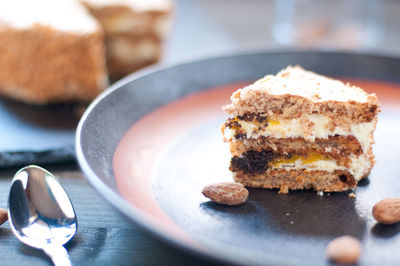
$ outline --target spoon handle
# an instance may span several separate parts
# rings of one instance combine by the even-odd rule
[[[67,250],[61,245],[49,244],[44,247],[43,246],[43,251],[50,257],[52,261],[55,266],[72,266]]]

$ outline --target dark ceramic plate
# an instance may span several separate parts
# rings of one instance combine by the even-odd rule
[[[345,234],[354,236],[361,240],[363,247],[361,265],[390,265],[400,261],[400,225],[386,226],[376,225],[370,213],[374,203],[384,197],[400,197],[400,143],[398,139],[400,135],[400,59],[391,57],[345,53],[317,52],[266,52],[230,56],[205,60],[132,75],[117,83],[95,100],[84,115],[77,129],[76,142],[77,157],[82,170],[95,188],[113,205],[134,222],[165,241],[191,252],[219,261],[237,264],[254,264],[317,265],[326,264],[325,249],[328,242],[334,238]],[[230,101],[229,97],[233,90],[270,73],[275,73],[286,66],[299,64],[308,69],[352,82],[377,93],[383,109],[379,119],[374,148],[377,162],[368,179],[362,181],[354,199],[346,193],[325,193],[323,197],[312,191],[301,191],[283,195],[274,190],[251,189],[248,201],[243,205],[236,207],[227,207],[214,204],[201,195],[201,189],[205,184],[231,179],[228,167],[230,157],[227,145],[223,143],[218,127],[226,118],[220,107]]]

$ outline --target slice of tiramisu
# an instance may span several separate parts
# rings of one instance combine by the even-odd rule
[[[275,76],[269,75],[246,87],[238,90],[231,97],[232,103],[224,107],[230,117],[222,127],[224,141],[229,142],[232,155],[230,168],[236,181],[250,187],[277,188],[283,193],[297,189],[314,189],[318,191],[342,191],[356,187],[359,180],[367,176],[374,164],[374,157],[372,152],[373,136],[380,108],[375,94],[368,94],[360,88],[297,67],[286,67]]]
[[[107,62],[109,71],[112,78],[118,78],[130,73],[138,69],[156,62],[159,60],[162,54],[162,45],[165,38],[171,27],[173,4],[173,0],[81,0],[89,9],[92,14],[101,23],[106,35],[107,53]]]
[[[103,33],[99,25],[80,2],[73,0],[13,0],[0,3],[0,95],[31,103],[40,104],[71,101],[90,101],[100,93],[107,85],[107,74],[105,62],[105,53]]]

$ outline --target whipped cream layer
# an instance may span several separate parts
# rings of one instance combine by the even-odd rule
[[[338,165],[336,161],[332,160],[325,159],[317,160],[309,162],[299,159],[293,162],[287,163],[288,162],[276,163],[272,163],[272,169],[283,169],[288,170],[304,169],[309,171],[318,170],[332,172],[336,170],[344,170],[349,172],[353,176],[356,181],[358,181],[366,174],[367,174],[370,168],[370,161],[366,155],[363,154],[359,156],[351,155],[347,158],[350,159],[351,163],[349,163],[349,167],[341,166],[343,165]]]
[[[335,122],[332,119],[320,114],[310,114],[297,119],[279,120],[275,120],[269,121],[267,127],[261,127],[256,123],[251,121],[237,120],[241,127],[240,129],[246,133],[246,138],[257,138],[261,136],[277,138],[293,138],[300,137],[312,142],[317,138],[327,139],[330,136],[340,135],[345,136],[354,136],[360,144],[364,152],[367,152],[371,146],[372,135],[376,125],[376,119],[371,121],[357,124],[351,124],[347,129],[339,126],[334,127],[330,126]],[[236,130],[226,127],[223,131],[224,137],[226,141],[231,141],[235,139]]]

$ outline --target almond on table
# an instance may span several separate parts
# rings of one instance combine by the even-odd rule
[[[8,219],[8,211],[4,209],[1,209],[0,207],[0,225],[1,225],[7,221]]]

